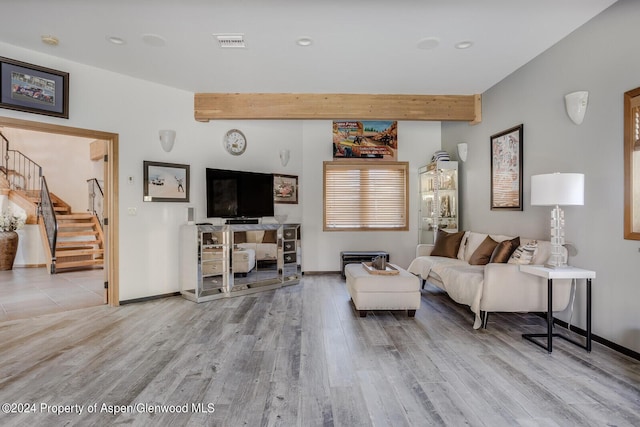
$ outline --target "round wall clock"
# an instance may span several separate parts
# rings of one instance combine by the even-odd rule
[[[246,149],[247,145],[247,141],[245,136],[241,130],[235,129],[231,129],[225,134],[224,139],[224,147],[230,154],[235,155],[240,155],[244,153]]]

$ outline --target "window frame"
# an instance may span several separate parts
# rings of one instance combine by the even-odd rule
[[[640,170],[634,170],[634,157],[640,156],[640,151],[636,146],[640,139],[636,139],[639,133],[637,128],[640,124],[640,118],[634,112],[640,110],[640,87],[625,92],[624,97],[624,239],[633,240],[640,240],[640,229],[634,229],[634,216],[640,215],[640,212],[634,212],[634,206],[639,206],[640,202],[638,193],[639,189],[636,187],[639,183],[634,183],[634,176],[640,175]]]
[[[349,231],[347,232],[360,231],[409,231],[409,162],[370,161],[343,160],[345,161],[327,161],[323,162],[323,231],[336,232]],[[402,209],[404,217],[404,221],[396,226],[373,226],[361,222],[358,226],[352,227],[347,226],[343,227],[330,226],[327,222],[328,205],[327,202],[327,173],[333,170],[349,170],[349,168],[362,171],[373,170],[401,170],[404,174],[404,193],[403,197],[404,205]]]

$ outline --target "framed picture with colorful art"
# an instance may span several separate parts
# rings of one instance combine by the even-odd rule
[[[38,66],[6,58],[0,56],[0,107],[20,111],[46,115],[68,119],[69,115],[69,73]]]
[[[298,177],[293,175],[288,175],[274,174],[274,203],[293,204],[298,204]]]
[[[493,135],[490,138],[491,154],[491,210],[523,210],[523,183],[522,179],[523,157],[523,124],[514,127]]]

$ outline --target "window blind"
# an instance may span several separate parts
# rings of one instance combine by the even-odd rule
[[[408,230],[408,162],[380,162],[372,161],[364,162],[338,161],[336,162],[324,162],[324,231],[331,231]]]

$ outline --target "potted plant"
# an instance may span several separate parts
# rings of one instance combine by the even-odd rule
[[[14,213],[11,208],[6,208],[0,215],[0,270],[11,270],[16,256],[18,245],[19,237],[15,230],[21,229],[24,225],[26,220],[26,216],[24,213],[20,214]]]

